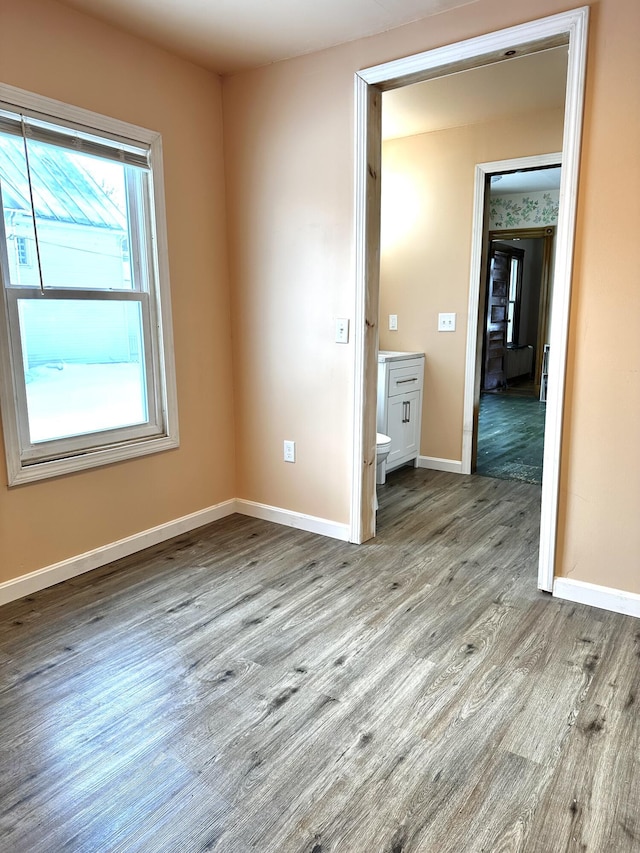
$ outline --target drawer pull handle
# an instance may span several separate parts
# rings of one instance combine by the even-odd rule
[[[403,401],[403,414],[402,423],[410,423],[410,408],[411,404],[410,401]]]
[[[413,377],[408,379],[398,380],[396,382],[397,385],[402,384],[404,384],[418,381],[418,377]]]

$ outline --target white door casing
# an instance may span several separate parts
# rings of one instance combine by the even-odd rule
[[[569,46],[565,108],[557,247],[553,289],[550,362],[543,473],[538,588],[551,591],[553,585],[557,523],[561,436],[571,280],[586,60],[588,7],[576,9],[362,70],[355,75],[355,240],[356,294],[354,337],[353,465],[351,499],[351,541],[361,543],[375,535],[375,513],[373,509],[375,454],[375,406],[378,333],[381,116],[381,92],[451,73],[502,61],[506,51],[516,50],[519,56],[565,44]],[[477,302],[475,313],[470,309],[468,326],[476,324],[474,337],[468,328],[463,445],[463,474],[471,471],[468,399],[474,393],[477,332]],[[480,264],[473,270],[482,249],[482,210],[478,218],[478,183],[482,178],[482,167],[492,164],[481,164],[476,170],[476,211],[472,238],[471,289],[479,288]],[[471,408],[471,431],[473,427],[473,412]]]

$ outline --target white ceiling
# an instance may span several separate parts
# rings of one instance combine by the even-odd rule
[[[227,74],[315,51],[394,28],[453,8],[472,4],[479,0],[188,0],[187,0],[61,0],[66,4],[142,37],[221,74]]]
[[[559,189],[561,173],[561,167],[553,167],[540,170],[508,173],[498,176],[491,177],[490,195],[501,195],[513,193],[526,193]]]
[[[530,112],[559,108],[564,105],[568,51],[567,46],[536,53],[390,91],[383,94],[382,130],[384,139],[403,137],[509,117]]]

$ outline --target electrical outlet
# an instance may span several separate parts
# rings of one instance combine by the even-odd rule
[[[394,331],[398,331],[398,316],[395,314],[389,314],[389,330]]]
[[[286,462],[295,463],[295,441],[285,440],[284,443],[284,461]]]
[[[456,313],[439,313],[438,318],[438,332],[454,332],[456,328]]]
[[[340,343],[348,343],[349,339],[349,318],[338,318],[336,321],[335,342]]]

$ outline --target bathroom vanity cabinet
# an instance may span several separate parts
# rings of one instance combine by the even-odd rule
[[[380,351],[378,357],[377,426],[377,431],[391,437],[391,449],[386,462],[380,466],[377,480],[380,485],[385,482],[386,472],[414,460],[416,464],[420,451],[420,444],[424,366],[424,353]]]

